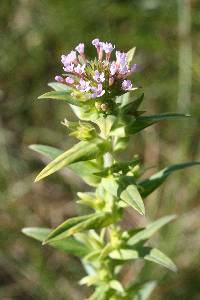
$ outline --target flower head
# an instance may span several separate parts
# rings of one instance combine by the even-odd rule
[[[137,70],[138,66],[134,64],[130,67],[127,62],[127,53],[115,51],[116,59],[110,62],[110,56],[115,47],[116,46],[109,42],[103,42],[96,38],[91,41],[97,52],[97,59],[89,61],[84,53],[85,47],[84,43],[80,43],[69,53],[60,57],[63,65],[63,69],[67,74],[63,75],[64,77],[56,75],[55,80],[67,85],[72,85],[74,89],[73,96],[79,99],[84,99],[84,94],[86,100],[90,98],[103,98],[98,100],[101,106],[103,103],[109,106],[108,100],[112,102],[117,95],[121,95],[132,89],[132,82],[126,78]],[[102,107],[100,111],[104,111]],[[111,106],[112,108],[113,102]]]

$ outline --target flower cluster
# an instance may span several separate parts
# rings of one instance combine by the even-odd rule
[[[126,78],[137,70],[137,64],[130,66],[127,62],[127,54],[119,51],[115,51],[115,60],[111,60],[111,54],[116,47],[109,42],[102,42],[97,38],[92,41],[92,45],[95,46],[97,53],[97,59],[90,61],[86,58],[84,51],[85,46],[84,43],[80,43],[77,47],[68,54],[61,56],[61,61],[63,65],[63,70],[67,73],[62,76],[56,76],[55,80],[69,86],[79,93],[83,94],[86,99],[103,97],[104,99],[112,98],[114,90],[114,95],[118,94],[122,94],[133,89],[133,85],[131,81]]]

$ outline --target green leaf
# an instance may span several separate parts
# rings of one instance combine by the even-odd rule
[[[69,229],[86,220],[90,219],[91,216],[93,216],[93,214],[88,214],[90,215],[81,216],[70,218],[65,221],[49,233],[49,234],[44,242],[48,242],[56,237],[57,237],[61,235],[62,238],[62,234],[66,232]]]
[[[171,260],[170,258],[169,258],[163,253],[159,250],[155,248],[145,247],[141,247],[138,249],[121,249],[112,251],[109,255],[112,259],[119,260],[128,260],[142,258],[149,261],[154,262],[163,266],[173,271],[177,271],[177,269],[175,265]]]
[[[160,121],[179,118],[184,118],[189,117],[189,115],[177,113],[163,113],[161,114],[154,115],[148,116],[140,116],[133,120],[127,127],[127,129],[126,129],[128,134],[134,134],[142,130],[147,127],[152,125]]]
[[[111,174],[118,173],[122,171],[123,173],[127,173],[128,172],[141,161],[137,158],[130,161],[120,162],[118,162],[114,163],[112,166],[104,168],[105,169],[99,172],[95,173],[95,175],[103,177],[106,177]]]
[[[121,249],[117,250],[113,250],[113,251],[109,253],[109,257],[113,258],[111,259],[120,260],[126,260],[135,259],[139,258],[139,254],[137,250],[129,249]]]
[[[101,182],[103,187],[107,192],[116,197],[118,196],[118,191],[119,185],[115,179],[116,178],[110,177],[106,177],[108,178],[102,178],[102,181]]]
[[[112,282],[111,280],[109,284],[110,286],[110,287],[120,293],[123,293],[124,291],[124,289],[121,283],[117,280],[112,280]]]
[[[145,251],[144,250],[145,256],[144,254],[144,259],[158,264],[174,272],[177,272],[177,268],[176,266],[171,259],[158,249],[154,248],[153,249],[149,247],[144,247]]]
[[[133,185],[128,185],[124,191],[120,194],[120,198],[124,201],[130,206],[140,213],[140,214],[144,215],[145,214],[145,210],[143,202],[139,192],[138,191],[137,186],[132,184]]]
[[[68,239],[51,243],[49,245],[55,248],[74,255],[81,257],[83,257],[88,254],[89,250],[84,244],[78,241],[72,237],[68,238]],[[37,240],[42,242],[46,239],[48,235],[51,231],[51,229],[47,228],[30,227],[28,228],[23,228],[22,231],[24,234]]]
[[[129,289],[134,291],[134,297],[130,299],[133,300],[147,300],[150,296],[156,286],[156,282],[154,281],[152,281],[138,286],[138,284],[133,284],[135,285],[131,286],[131,289]],[[134,288],[137,292],[135,294]],[[128,291],[126,292],[130,293],[128,288]]]
[[[103,138],[107,138],[108,137],[114,123],[116,119],[116,117],[111,115],[108,115],[105,119],[105,117],[98,118],[100,119],[95,120],[95,123],[99,126],[101,133],[101,134]]]
[[[159,219],[154,222],[147,225],[146,228],[140,231],[133,236],[128,240],[128,245],[130,245],[132,246],[142,241],[144,241],[148,239],[156,232],[162,227],[168,223],[176,218],[176,216],[174,215],[170,215]]]
[[[109,287],[107,285],[105,286],[101,286],[97,287],[95,291],[87,300],[106,300],[110,299],[108,297],[108,292],[110,295],[109,291]]]
[[[50,242],[64,239],[79,232],[86,230],[93,229],[97,229],[105,227],[115,222],[117,217],[111,213],[107,212],[103,212],[101,213],[97,213],[88,215],[81,217],[77,217],[69,219],[60,225],[50,233],[45,242],[45,243],[49,243]]]
[[[136,47],[134,47],[130,49],[127,53],[127,57],[126,62],[128,65],[129,66],[131,66],[133,62],[134,55],[135,53]]]
[[[192,162],[188,162],[180,164],[176,164],[169,167],[165,168],[157,173],[153,175],[147,179],[144,180],[139,182],[138,185],[139,190],[142,197],[146,197],[147,196],[160,186],[166,179],[169,175],[178,170],[179,170],[196,165],[200,165],[200,162],[198,161],[194,161]]]
[[[68,90],[64,91],[54,91],[48,92],[38,97],[38,99],[50,99],[61,100],[66,102],[75,106],[81,106],[81,102],[76,100],[71,96],[72,90]]]
[[[97,139],[89,142],[82,141],[75,145],[70,149],[58,156],[43,169],[36,178],[35,181],[38,181],[48,176],[62,168],[70,164],[81,161],[86,161],[95,158],[97,155],[102,154],[106,152],[106,147],[103,147],[103,142]]]
[[[135,113],[141,104],[144,98],[144,93],[141,94],[143,95],[141,95],[135,100],[128,103],[121,108],[121,113],[125,115],[128,114],[132,113],[133,114]]]
[[[65,84],[58,82],[51,82],[47,84],[49,85],[47,86],[49,86],[56,91],[68,91],[72,92],[73,89],[68,86]]]
[[[96,186],[100,181],[100,180],[99,176],[93,174],[98,172],[100,170],[99,169],[96,162],[88,161],[84,161],[80,162],[74,163],[68,166],[68,168],[72,170],[78,175],[84,179],[88,184]],[[62,150],[49,146],[37,144],[36,144],[28,146],[30,149],[35,151],[48,157],[54,159],[58,156],[62,154],[63,152]]]
[[[33,144],[28,147],[31,148],[29,149],[34,150],[34,151],[49,157],[50,158],[55,159],[55,158],[63,153],[63,151],[54,147],[50,146],[43,145],[39,144]]]

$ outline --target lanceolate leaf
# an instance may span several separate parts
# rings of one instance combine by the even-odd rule
[[[58,82],[52,82],[47,85],[49,86],[56,91],[69,91],[69,89],[72,93],[72,89],[68,86],[65,84]]]
[[[72,227],[90,218],[93,214],[89,214],[91,215],[80,216],[72,218],[70,218],[61,224],[53,230],[51,231],[47,237],[44,242],[45,243],[50,240],[60,235],[64,232],[71,228]]]
[[[69,91],[54,91],[48,92],[38,97],[38,99],[49,99],[60,100],[66,102],[75,106],[81,106],[81,102],[80,102],[76,100],[71,96],[72,90],[67,90]]]
[[[86,299],[89,300],[108,300],[108,296],[110,296],[107,294],[110,294],[109,287],[108,285],[104,286],[101,286],[97,287],[94,293],[88,298]]]
[[[83,161],[75,163],[74,163],[68,166],[68,168],[74,171],[77,175],[82,177],[85,181],[87,183],[91,185],[95,185],[100,182],[100,177],[96,175],[94,175],[95,172],[96,174],[99,170],[96,163],[92,161]],[[35,145],[30,145],[29,148],[33,150],[50,158],[55,159],[55,158],[63,153],[63,151],[54,147],[43,145],[37,144],[33,144]]]
[[[50,233],[47,238],[45,242],[45,243],[49,243],[50,242],[64,239],[74,234],[85,230],[102,228],[111,224],[115,222],[117,217],[111,213],[107,212],[102,212],[104,213],[99,213],[91,214],[86,216],[69,219],[63,223]]]
[[[163,253],[159,250],[155,248],[145,247],[141,247],[138,249],[133,250],[131,249],[121,249],[112,251],[109,255],[112,259],[123,261],[121,260],[129,260],[133,259],[142,258],[149,261],[154,262],[163,266],[173,271],[177,271],[177,269],[175,265],[171,260],[170,258],[169,258]]]
[[[150,296],[152,292],[156,286],[156,282],[154,281],[150,282],[148,282],[138,287],[137,290],[138,290],[137,293],[134,293],[134,297],[129,300],[145,300],[149,299]],[[129,294],[129,289],[128,292]]]
[[[129,66],[131,66],[131,65],[133,62],[134,55],[135,53],[136,47],[134,47],[130,49],[127,53],[127,57],[126,61]]]
[[[97,155],[102,154],[106,151],[106,147],[102,147],[104,145],[102,141],[96,139],[96,140],[88,142],[82,141],[77,144],[70,149],[63,153],[57,157],[42,170],[36,178],[35,181],[38,181],[48,176],[62,168],[70,164],[77,162],[90,160],[96,157]]]
[[[167,268],[172,271],[176,272],[177,271],[177,267],[176,266],[171,259],[162,252],[156,248],[144,247],[144,253],[145,251],[144,259],[161,265],[166,268]]]
[[[51,146],[36,144],[34,144],[29,146],[30,149],[35,151],[39,153],[49,157],[50,158],[55,159],[55,158],[63,153],[63,151],[57,148]]]
[[[136,185],[131,184],[133,185],[128,185],[124,191],[120,194],[120,198],[124,201],[130,206],[136,210],[141,214],[143,215],[145,214],[145,210],[143,202],[139,192],[136,186]]]
[[[83,257],[88,254],[89,250],[84,244],[78,241],[74,238],[73,237],[69,237],[69,238],[64,240],[50,243],[49,245],[53,247],[68,253],[81,257]],[[26,235],[35,239],[42,242],[46,239],[48,235],[51,231],[52,230],[48,228],[28,227],[30,228],[26,228],[22,229],[22,232]]]
[[[144,241],[148,239],[157,231],[163,226],[165,225],[176,218],[176,216],[174,215],[170,215],[159,219],[152,223],[148,224],[146,228],[140,231],[131,237],[128,241],[128,245],[130,245],[132,246],[142,241]]]
[[[189,117],[189,115],[176,113],[163,113],[161,114],[154,115],[148,116],[141,116],[133,120],[130,125],[127,126],[127,133],[130,134],[134,134],[138,132],[151,125],[163,120],[173,119],[180,118],[184,118]]]
[[[135,100],[131,102],[126,104],[126,105],[121,108],[121,113],[125,115],[125,114],[129,114],[134,113],[138,109],[144,98],[144,93],[141,95]]]
[[[176,164],[169,167],[165,168],[157,173],[153,175],[147,179],[144,180],[139,182],[138,185],[140,192],[141,196],[144,197],[148,196],[151,193],[161,185],[166,179],[169,175],[178,170],[179,170],[196,165],[200,165],[200,162],[198,161],[194,161],[192,162],[188,162],[180,164]]]

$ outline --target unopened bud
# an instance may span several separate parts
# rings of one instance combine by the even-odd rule
[[[95,106],[99,111],[101,108],[101,102],[95,102]]]
[[[106,103],[102,103],[101,106],[100,106],[102,111],[107,111],[108,107],[108,104]]]

